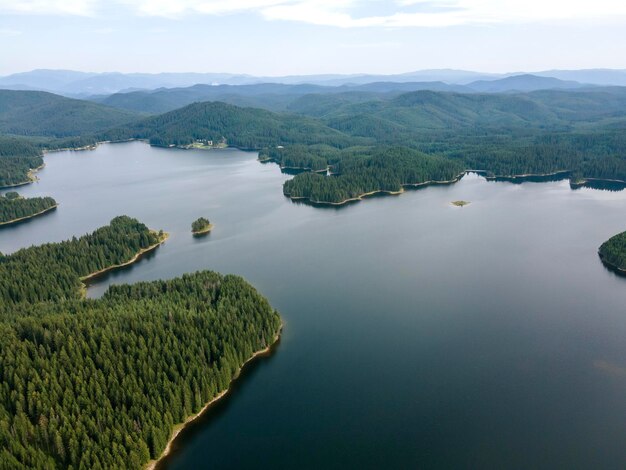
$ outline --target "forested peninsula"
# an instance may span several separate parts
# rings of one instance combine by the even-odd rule
[[[0,460],[2,468],[140,468],[163,453],[175,424],[198,412],[205,404],[224,391],[244,363],[258,351],[264,350],[277,339],[281,326],[279,315],[258,292],[241,278],[209,272],[190,274],[177,279],[111,287],[100,300],[82,299],[80,278],[92,272],[126,262],[142,250],[158,242],[163,234],[152,231],[138,221],[125,216],[114,219],[111,224],[85,236],[67,241],[28,248],[0,258]]]
[[[34,143],[22,138],[8,137],[0,136],[0,188],[14,187],[32,182],[34,179],[32,171],[43,166],[43,160],[41,151]]]
[[[285,195],[294,199],[303,199],[311,203],[340,205],[376,193],[396,194],[403,191],[404,187],[421,185],[451,183],[457,181],[463,173],[463,166],[456,162],[440,157],[427,155],[415,150],[399,147],[388,147],[354,152],[344,152],[332,167],[335,176],[326,176],[311,172],[298,175],[293,179],[285,182],[283,190]]]
[[[623,274],[626,274],[626,232],[623,232],[612,237],[601,245],[598,253],[603,263],[614,270]]]
[[[16,192],[7,192],[4,196],[0,195],[0,227],[17,223],[46,213],[57,208],[57,203],[53,198],[49,197],[21,198]]]

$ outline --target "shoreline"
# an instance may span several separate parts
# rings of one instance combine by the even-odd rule
[[[282,166],[277,162],[273,160],[264,160],[266,161],[261,161],[261,163],[268,162],[272,162],[278,164],[281,170],[294,171],[308,172],[315,173],[322,173],[329,172],[330,170],[330,166],[327,166],[326,168],[318,170],[315,170],[311,168],[305,167],[300,167]]]
[[[214,224],[209,224],[208,226],[201,230],[197,231],[192,231],[192,235],[195,236],[200,236],[205,235],[211,232],[214,227]]]
[[[4,222],[0,222],[0,227],[7,226],[31,219],[35,217],[39,216],[56,209],[59,205],[57,202],[56,204],[44,210],[37,213],[8,221]]]
[[[463,172],[453,179],[440,181],[433,180],[421,183],[414,183],[402,184],[400,191],[376,190],[361,194],[357,196],[338,202],[317,201],[306,197],[293,197],[287,194],[284,195],[294,201],[302,201],[313,205],[324,206],[341,206],[353,202],[361,201],[365,198],[378,194],[387,195],[399,195],[404,193],[406,188],[412,188],[423,187],[433,185],[444,185],[456,183],[467,173]]]
[[[570,180],[570,187],[573,189],[578,189],[584,187],[589,183],[594,183],[594,182],[614,184],[622,185],[626,185],[626,181],[622,180],[614,179],[592,178],[590,177],[588,178],[583,178],[580,180],[574,182]]]
[[[306,172],[319,173],[330,172],[331,168],[330,165],[323,169],[315,170],[309,167],[285,166],[282,165],[280,161],[270,157],[263,157],[265,158],[258,157],[257,161],[261,163],[274,163],[278,165],[281,170]]]
[[[22,186],[26,185],[31,184],[38,181],[38,177],[34,174],[39,171],[45,167],[45,162],[38,167],[34,168],[28,170],[27,175],[28,180],[21,182],[8,185],[0,187],[0,190],[8,189]],[[42,157],[43,159],[43,154]]]
[[[149,143],[147,139],[136,139],[127,139],[119,140],[111,141],[113,140],[100,141],[80,147],[70,147],[54,149],[44,149],[42,152],[42,156],[45,156],[46,154],[67,151],[77,151],[94,150],[102,144],[117,143],[122,143],[138,141],[141,142]]]
[[[191,423],[197,419],[211,407],[215,403],[226,396],[230,392],[232,383],[239,377],[242,370],[246,365],[258,357],[268,354],[272,348],[280,339],[284,325],[282,320],[280,326],[271,344],[264,348],[253,353],[238,369],[230,381],[226,389],[220,392],[202,407],[200,411],[188,417],[182,422],[175,425],[165,448],[159,457],[150,461],[145,465],[144,470],[155,470],[159,463],[172,452],[172,445],[181,432]]]
[[[134,263],[140,259],[142,255],[143,255],[154,250],[163,244],[169,237],[169,233],[165,232],[162,238],[156,243],[137,252],[129,261],[115,265],[113,265],[79,278],[82,283],[85,290],[87,286],[86,283],[92,279],[100,276],[108,272],[124,267],[128,266]]]
[[[529,178],[539,178],[550,177],[569,174],[573,170],[561,170],[549,173],[544,173],[540,174],[534,173],[523,174],[507,175],[497,175],[489,176],[487,170],[466,170],[465,173],[476,173],[488,180],[495,180],[499,179],[504,180],[511,180]]]
[[[599,255],[601,261],[605,267],[614,272],[618,275],[621,276],[626,276],[626,269],[623,269],[607,261],[600,251],[598,251],[598,255]]]
[[[463,171],[461,175],[454,180],[446,181],[434,181],[423,183],[411,184],[403,185],[403,187],[412,186],[419,186],[433,184],[447,184],[457,182],[464,175],[468,173],[476,173],[491,181],[496,179],[511,180],[537,177],[538,178],[558,176],[570,173],[575,170],[560,170],[548,173],[536,173],[505,175],[499,175],[487,176],[488,170],[468,169]],[[109,144],[135,142],[143,142],[153,147],[166,148],[191,149],[183,146],[178,146],[170,147],[150,144],[149,139],[133,138],[128,139],[99,141],[82,147],[72,147],[50,150],[46,149],[42,151],[42,156],[48,153],[67,151],[72,151],[95,150],[100,144]],[[271,158],[256,158],[261,163],[265,163],[272,162],[278,164],[281,169],[292,170],[300,170],[321,173],[325,171],[330,171],[330,166],[325,170],[313,170],[309,168],[297,167],[283,167],[275,160]],[[583,177],[583,181],[572,183],[578,185],[590,181],[626,184],[626,180],[603,178]],[[229,145],[223,147],[210,148],[217,149],[232,148],[247,152],[259,152],[262,148],[247,148]],[[37,181],[36,177],[30,181],[26,181],[12,185],[0,187],[0,189],[10,188],[25,185]],[[39,167],[29,170],[29,174],[38,171],[44,167],[45,163]],[[326,203],[322,202],[319,204],[338,204],[336,203]]]

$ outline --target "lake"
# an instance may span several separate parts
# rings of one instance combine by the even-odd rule
[[[626,280],[604,268],[596,250],[605,239],[626,229],[626,193],[587,189],[571,190],[567,181],[516,184],[487,181],[476,175],[467,175],[457,184],[409,191],[399,196],[376,197],[341,208],[316,208],[284,198],[281,186],[288,177],[274,164],[259,164],[255,154],[232,149],[205,151],[154,148],[140,142],[102,145],[95,151],[49,153],[38,183],[17,189],[24,196],[50,195],[60,203],[58,210],[23,224],[0,230],[0,252],[9,253],[26,246],[78,236],[107,223],[123,213],[170,233],[170,239],[152,254],[131,267],[97,280],[87,294],[100,296],[110,284],[175,277],[187,272],[206,269],[242,275],[259,289],[281,313],[285,323],[283,335],[273,354],[247,366],[230,395],[184,433],[163,468],[621,468],[626,458]],[[209,218],[216,228],[204,238],[192,238],[189,224],[201,215]],[[454,200],[472,201],[467,207],[452,207]]]

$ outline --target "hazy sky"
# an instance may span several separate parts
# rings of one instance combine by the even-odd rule
[[[0,0],[0,75],[40,68],[62,68],[89,71],[154,72],[169,71],[230,72],[266,75],[369,72],[374,73],[394,73],[430,68],[458,68],[496,72],[535,71],[556,68],[626,68],[626,0],[332,0]]]

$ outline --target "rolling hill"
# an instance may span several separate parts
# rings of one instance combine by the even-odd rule
[[[208,140],[219,141],[224,138],[229,145],[242,148],[260,148],[294,143],[305,144],[325,143],[340,147],[354,143],[355,139],[326,126],[322,122],[303,116],[274,113],[264,110],[252,108],[243,108],[219,102],[197,103],[120,128],[114,129],[106,133],[105,138],[113,140],[132,138],[149,139],[151,144],[162,146],[186,146],[197,140]]]
[[[140,117],[135,113],[128,111],[116,109],[91,102],[67,98],[47,92],[0,90],[0,133],[17,135],[55,137],[60,138],[98,132],[136,120]]]

